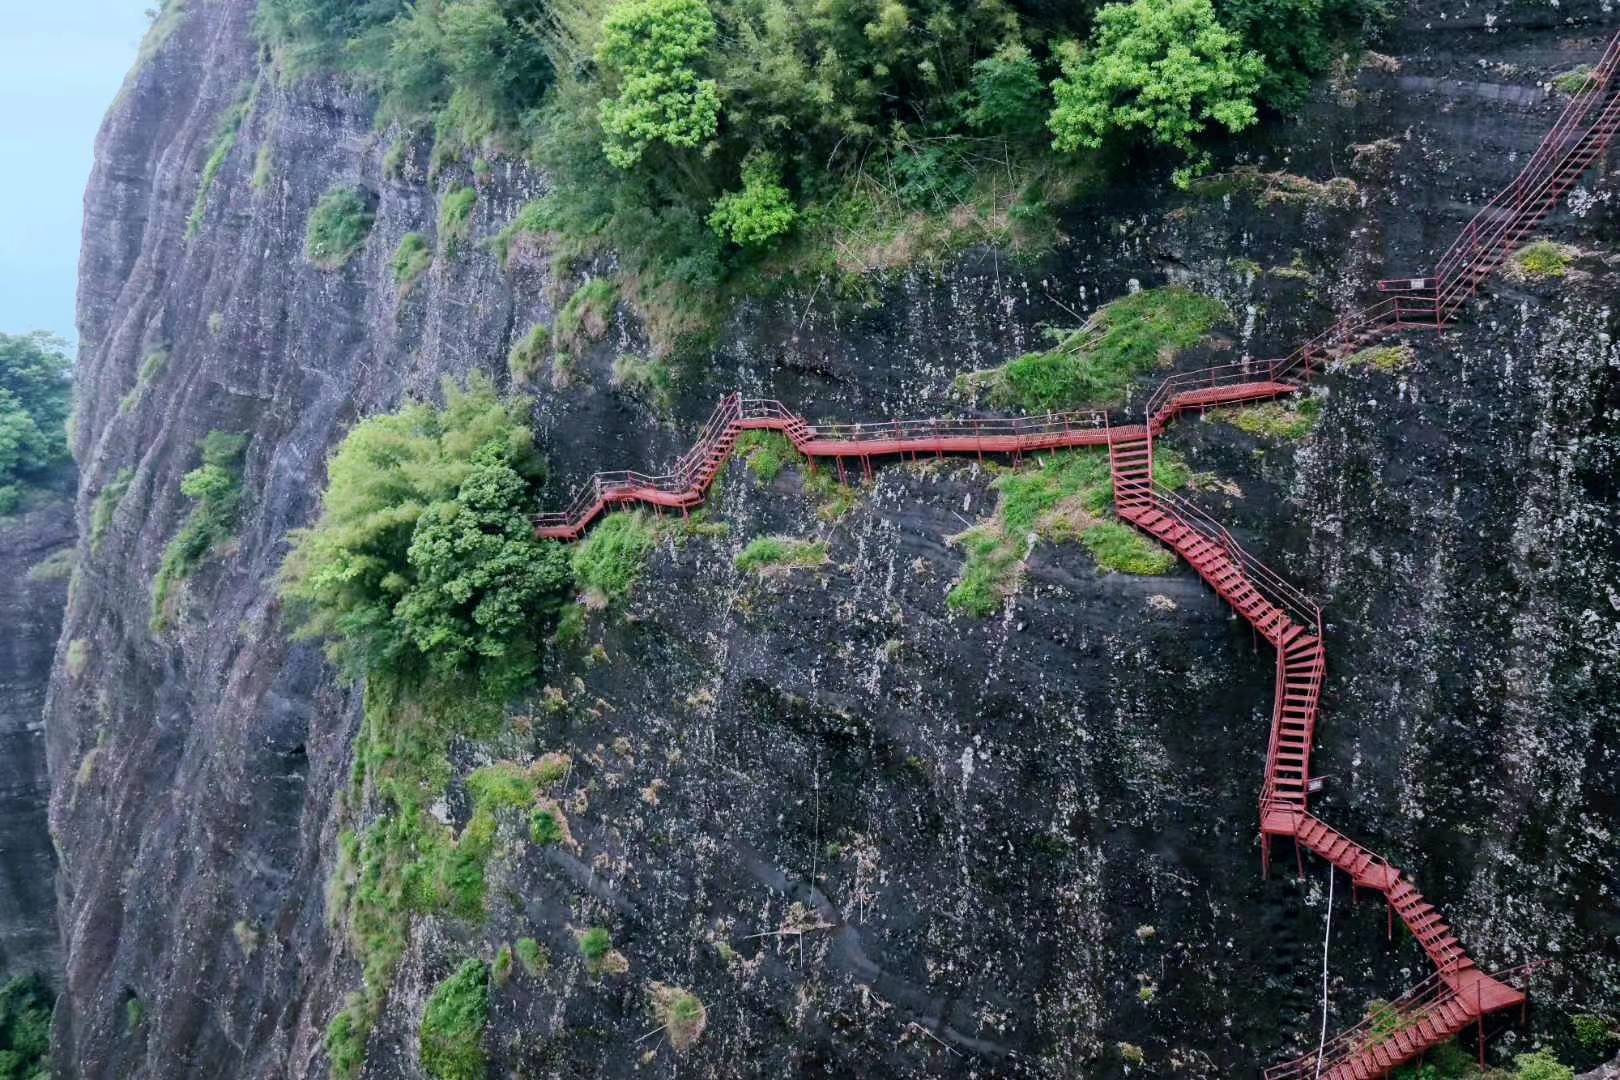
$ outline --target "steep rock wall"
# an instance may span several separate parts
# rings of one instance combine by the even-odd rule
[[[45,760],[44,703],[66,599],[74,534],[70,499],[58,496],[0,524],[0,699],[0,979],[38,972],[53,979],[60,966],[53,888],[55,857],[47,827],[49,784]]]
[[[577,765],[570,823],[580,851],[510,849],[487,924],[419,923],[366,1075],[420,1076],[413,1035],[426,991],[460,957],[530,934],[558,960],[545,981],[517,980],[495,998],[490,1052],[519,1075],[618,1076],[677,1068],[668,1045],[648,1040],[647,980],[690,986],[711,1007],[709,1032],[679,1067],[694,1075],[1121,1075],[1135,1046],[1151,1064],[1197,1076],[1240,1075],[1314,1030],[1323,880],[1260,882],[1254,818],[1272,662],[1185,570],[1161,580],[1102,575],[1078,546],[1037,546],[1019,599],[987,623],[949,615],[942,598],[962,559],[944,540],[993,505],[975,462],[885,468],[855,511],[829,529],[812,516],[791,472],[763,491],[737,470],[718,506],[728,536],[663,544],[629,606],[546,672],[571,704],[515,728],[503,753],[569,750]],[[359,974],[323,904],[359,705],[310,646],[292,644],[272,587],[288,530],[311,519],[327,453],[354,420],[477,369],[500,374],[507,348],[567,293],[542,250],[520,250],[508,272],[481,246],[444,257],[402,298],[387,266],[401,235],[434,232],[436,187],[475,179],[460,165],[431,180],[420,143],[391,178],[364,97],[329,83],[263,87],[190,242],[184,228],[219,118],[261,74],[249,0],[190,5],[107,119],[89,192],[81,301],[80,536],[101,491],[126,467],[133,478],[69,605],[65,638],[89,643],[82,678],[59,657],[47,710],[66,973],[55,1057],[69,1076],[323,1076],[320,1034]],[[1170,440],[1223,481],[1202,495],[1295,580],[1329,600],[1333,667],[1321,769],[1332,776],[1323,814],[1409,866],[1487,960],[1554,955],[1537,1022],[1551,1033],[1576,1003],[1614,1010],[1613,876],[1599,852],[1620,823],[1614,797],[1613,276],[1598,256],[1576,289],[1498,291],[1404,375],[1335,374],[1318,436],[1297,448],[1261,445],[1217,422],[1184,426]],[[979,252],[946,275],[903,278],[862,312],[803,296],[739,311],[709,364],[685,373],[672,423],[610,387],[611,361],[643,341],[622,314],[565,388],[537,392],[535,420],[564,483],[603,465],[652,465],[684,445],[718,392],[738,387],[787,399],[812,417],[885,418],[946,410],[951,376],[1003,360],[1137,282],[1188,281],[1233,303],[1235,323],[1188,366],[1232,350],[1277,355],[1387,273],[1419,269],[1538,139],[1558,105],[1537,82],[1591,56],[1606,33],[1597,5],[1414,10],[1399,34],[1398,70],[1364,70],[1243,150],[1266,167],[1322,178],[1353,170],[1351,146],[1395,139],[1388,169],[1366,168],[1350,206],[1109,191],[1071,215],[1072,243],[1032,268]],[[149,630],[151,577],[185,510],[177,485],[213,429],[247,432],[247,511],[235,545],[186,584],[172,631]],[[1342,1018],[1421,971],[1414,945],[1382,942],[1382,913],[1363,906],[1334,938],[1335,1007]],[[340,273],[319,273],[301,258],[307,212],[335,184],[362,184],[377,197],[378,223],[361,257]],[[752,535],[827,532],[829,569],[761,582],[731,569],[731,555]],[[475,236],[495,233],[546,181],[500,158],[478,183]],[[1551,230],[1600,252],[1615,220],[1606,175]],[[581,971],[570,928],[608,923],[631,974],[598,984]],[[144,357],[162,347],[169,363],[129,409]],[[250,180],[267,145],[268,181]]]

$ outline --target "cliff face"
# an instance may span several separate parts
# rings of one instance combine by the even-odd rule
[[[460,959],[530,935],[553,953],[552,971],[497,990],[486,1045],[498,1065],[520,1076],[673,1075],[674,1051],[648,1034],[647,984],[679,984],[708,1003],[708,1031],[679,1065],[689,1075],[1120,1076],[1138,1047],[1155,1069],[1239,1076],[1316,1030],[1325,876],[1260,881],[1254,823],[1273,660],[1188,571],[1140,579],[1102,573],[1079,545],[1036,545],[1018,598],[989,621],[950,614],[943,598],[963,559],[946,538],[991,510],[990,475],[974,461],[885,466],[846,517],[822,522],[793,470],[762,486],[735,465],[714,513],[729,533],[662,543],[624,612],[593,618],[585,644],[548,662],[562,706],[526,712],[500,748],[462,747],[460,764],[561,749],[575,758],[568,808],[575,848],[507,847],[484,925],[419,920],[365,1075],[419,1077],[414,1035],[426,991]],[[46,710],[66,989],[56,1028],[56,1065],[73,1077],[324,1076],[321,1033],[360,974],[322,899],[341,829],[359,701],[310,646],[292,643],[273,590],[288,531],[313,517],[329,451],[354,421],[477,370],[504,377],[506,350],[567,293],[542,249],[520,248],[505,271],[483,246],[466,245],[401,297],[388,263],[404,233],[434,234],[438,188],[476,182],[475,237],[492,236],[546,180],[499,157],[484,177],[459,164],[430,180],[421,140],[391,176],[364,97],[326,82],[279,87],[260,71],[249,0],[186,5],[107,119],[89,188],[81,292],[79,577],[59,651]],[[1612,153],[1546,231],[1588,251],[1561,285],[1493,283],[1458,328],[1419,341],[1410,367],[1330,373],[1317,434],[1299,444],[1256,439],[1210,417],[1169,437],[1205,477],[1196,496],[1329,611],[1331,680],[1321,741],[1322,815],[1412,871],[1487,963],[1549,957],[1532,1028],[1563,1039],[1568,1012],[1620,1009],[1611,837],[1620,829],[1615,461],[1618,434]],[[1407,51],[1341,81],[1245,151],[1268,170],[1357,179],[1354,197],[1104,193],[1071,216],[1071,243],[1033,267],[979,252],[945,274],[897,280],[863,311],[800,295],[738,312],[709,363],[684,370],[669,423],[610,385],[611,362],[643,341],[622,312],[564,386],[535,392],[535,420],[562,486],[598,467],[652,466],[684,447],[720,391],[780,397],[811,418],[878,419],[949,411],[952,376],[1004,360],[1137,283],[1185,282],[1229,301],[1235,322],[1181,363],[1208,364],[1225,351],[1279,356],[1386,275],[1422,269],[1538,140],[1561,103],[1538,83],[1596,55],[1606,27],[1595,3],[1552,9],[1485,4],[1457,20],[1418,4],[1394,39]],[[185,583],[169,630],[151,631],[151,580],[187,508],[178,485],[211,430],[246,433],[246,510],[235,542]],[[1383,941],[1384,913],[1337,897],[1331,965],[1337,1021],[1422,977],[1415,944]],[[303,260],[304,221],[322,193],[341,183],[375,194],[378,222],[359,259],[331,274]],[[828,568],[763,579],[732,568],[742,544],[768,533],[826,536]],[[193,239],[185,228],[222,114],[263,78]],[[572,930],[608,925],[630,973],[598,982],[582,971]],[[112,513],[94,551],[90,523],[98,502]]]
[[[70,499],[60,496],[0,524],[0,624],[6,628],[0,643],[0,853],[0,979],[38,972],[52,978],[61,965],[54,911],[53,879],[55,858],[47,828],[48,779],[46,767],[43,707],[67,593],[74,536]]]

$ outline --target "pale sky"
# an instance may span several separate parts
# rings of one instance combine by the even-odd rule
[[[42,328],[75,342],[74,303],[84,187],[90,171],[96,133],[131,64],[149,20],[143,11],[157,0],[52,0],[46,3],[6,3],[0,25],[0,332],[19,333]]]

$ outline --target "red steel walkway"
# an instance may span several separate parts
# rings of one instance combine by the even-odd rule
[[[1436,329],[1452,321],[1481,284],[1538,225],[1608,146],[1620,122],[1620,33],[1515,180],[1472,219],[1429,276],[1379,282],[1388,298],[1347,316],[1282,360],[1238,362],[1170,376],[1148,398],[1142,423],[1121,424],[1099,410],[1002,419],[933,419],[857,424],[810,424],[778,402],[729,395],[720,402],[697,442],[668,473],[655,476],[629,471],[597,473],[566,510],[536,518],[538,536],[572,542],[613,507],[639,504],[683,509],[699,504],[744,430],[778,430],[808,459],[859,460],[869,472],[872,460],[907,455],[1015,455],[1079,446],[1109,447],[1117,516],[1173,549],[1277,651],[1277,679],[1260,806],[1263,867],[1269,867],[1272,841],[1285,837],[1346,873],[1356,887],[1380,893],[1426,952],[1436,971],[1409,993],[1309,1054],[1265,1070],[1264,1080],[1367,1080],[1384,1076],[1472,1025],[1483,1031],[1483,1017],[1524,1004],[1529,966],[1491,975],[1479,970],[1443,918],[1399,869],[1312,815],[1307,802],[1313,789],[1309,764],[1327,665],[1321,608],[1242,548],[1225,528],[1193,504],[1154,482],[1151,443],[1181,413],[1296,394],[1324,366],[1394,332]]]

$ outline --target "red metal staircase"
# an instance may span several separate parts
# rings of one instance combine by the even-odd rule
[[[1147,399],[1142,424],[1120,424],[1101,411],[1084,411],[1002,419],[943,419],[812,425],[777,401],[728,396],[719,403],[695,445],[666,473],[598,472],[565,510],[535,518],[539,537],[572,542],[612,507],[637,504],[684,509],[699,504],[744,430],[778,430],[806,457],[844,462],[908,455],[1017,455],[1066,447],[1108,446],[1118,516],[1173,549],[1277,651],[1277,679],[1260,803],[1262,866],[1268,869],[1272,842],[1284,837],[1344,872],[1357,887],[1379,892],[1430,958],[1436,972],[1406,995],[1313,1052],[1264,1071],[1265,1080],[1365,1080],[1381,1077],[1472,1025],[1482,1026],[1484,1016],[1524,1004],[1527,968],[1489,976],[1478,968],[1435,907],[1388,861],[1340,833],[1310,813],[1310,761],[1327,667],[1321,608],[1241,547],[1227,530],[1197,506],[1154,483],[1151,442],[1181,413],[1296,394],[1322,368],[1391,333],[1441,328],[1552,210],[1608,146],[1620,124],[1619,34],[1515,180],[1471,220],[1429,276],[1379,282],[1388,298],[1346,316],[1281,360],[1242,361],[1169,376]]]

